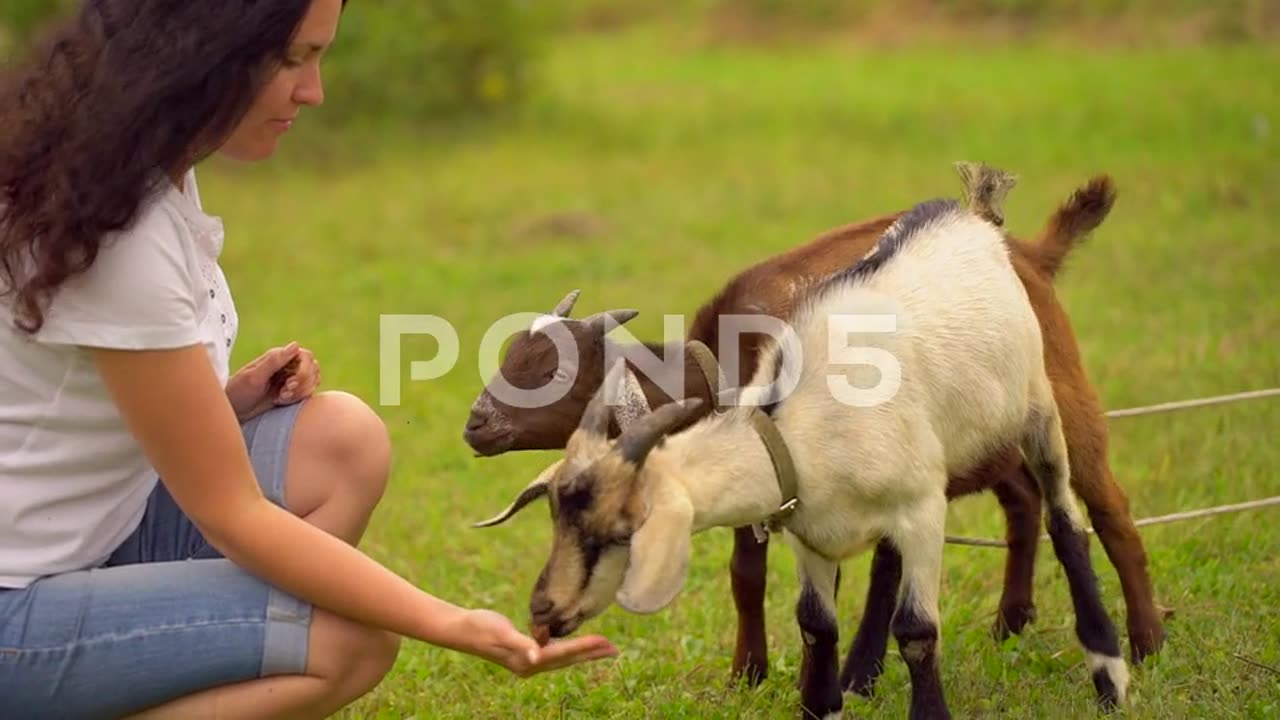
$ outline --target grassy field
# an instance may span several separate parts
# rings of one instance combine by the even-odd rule
[[[1273,227],[1280,196],[1280,52],[1265,48],[1121,50],[1015,47],[872,50],[833,46],[764,50],[708,48],[670,31],[639,30],[560,43],[546,71],[547,91],[514,121],[434,133],[354,133],[317,147],[300,137],[268,168],[207,167],[202,177],[205,202],[226,221],[230,236],[224,259],[243,316],[238,360],[294,338],[317,351],[327,382],[379,403],[379,315],[420,312],[446,318],[458,331],[461,352],[455,370],[431,382],[410,382],[406,363],[436,354],[432,339],[405,340],[400,405],[376,405],[395,436],[393,483],[363,546],[391,567],[442,597],[504,611],[525,625],[528,594],[548,548],[548,525],[538,511],[483,533],[467,524],[500,509],[555,452],[473,459],[460,438],[469,405],[483,383],[477,353],[486,328],[508,313],[547,310],[569,289],[582,288],[579,313],[626,305],[643,311],[627,328],[641,337],[660,338],[663,313],[691,313],[737,270],[836,225],[958,191],[953,160],[984,160],[1020,173],[1006,213],[1015,233],[1032,233],[1060,200],[1095,172],[1111,172],[1121,190],[1116,209],[1058,282],[1092,377],[1109,409],[1280,385],[1280,242]],[[408,642],[392,675],[345,718],[772,718],[794,716],[799,653],[793,559],[779,543],[771,551],[768,602],[772,676],[756,691],[727,683],[735,625],[727,568],[732,533],[719,529],[697,536],[690,584],[670,609],[641,618],[612,609],[585,629],[605,633],[622,649],[622,658],[522,682],[476,660]],[[1280,508],[1144,529],[1158,599],[1175,609],[1165,653],[1134,672],[1127,718],[1262,718],[1280,715]],[[956,717],[1086,717],[1093,713],[1091,686],[1074,636],[1066,581],[1045,544],[1036,583],[1039,619],[1024,636],[999,647],[988,635],[1000,588],[1001,550],[948,546],[943,583],[943,680]],[[1261,401],[1113,422],[1111,461],[1138,517],[1280,494],[1280,401]],[[909,678],[892,642],[887,672],[873,701],[846,696],[846,716],[906,716]],[[1000,537],[1004,528],[993,497],[954,503],[948,533]],[[859,615],[869,557],[847,563],[840,597],[845,648]],[[1095,539],[1093,556],[1113,618],[1123,627],[1123,605],[1115,575]]]

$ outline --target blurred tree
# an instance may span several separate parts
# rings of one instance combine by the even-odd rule
[[[324,70],[327,92],[335,101],[323,116],[338,119],[365,116],[380,119],[422,120],[468,112],[485,112],[506,107],[526,95],[534,77],[535,62],[568,6],[560,0],[354,0],[345,11],[339,37],[326,60]],[[0,5],[0,52],[5,48],[4,35],[19,43],[29,38],[54,13],[72,8],[81,0],[1,0]]]
[[[1079,20],[1105,21],[1121,18],[1137,21],[1184,23],[1188,28],[1200,27],[1204,39],[1243,40],[1274,36],[1280,13],[1280,0],[803,0],[683,0],[687,2],[710,2],[711,16],[716,22],[736,24],[754,31],[768,30],[829,29],[856,23],[871,14],[888,14],[908,24],[927,17],[937,22],[1003,19],[1044,26]]]
[[[504,108],[526,96],[536,76],[535,66],[560,18],[561,5],[535,0],[383,0],[379,2],[351,2],[345,13],[339,37],[325,64],[326,91],[336,102],[325,114],[340,118],[357,115],[414,120]]]
[[[354,120],[417,122],[504,110],[528,96],[536,86],[538,61],[557,32],[607,31],[664,17],[685,26],[700,23],[754,39],[855,26],[876,12],[912,20],[929,15],[937,22],[1007,18],[1030,25],[1061,27],[1076,19],[1108,20],[1125,17],[1145,28],[1146,21],[1176,22],[1199,18],[1204,38],[1223,42],[1275,36],[1280,30],[1280,0],[954,0],[670,0],[664,4],[642,0],[352,0],[346,10],[338,41],[325,63],[326,89],[333,102],[320,117],[344,123]],[[83,0],[0,0],[0,53],[6,52],[6,40],[21,42],[53,14]]]

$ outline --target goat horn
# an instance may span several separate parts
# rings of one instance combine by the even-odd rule
[[[602,336],[612,329],[607,323],[612,320],[614,327],[623,325],[638,315],[640,311],[633,309],[616,309],[597,313],[581,320],[581,323],[595,329],[600,328]]]
[[[500,513],[492,518],[473,524],[472,528],[482,528],[496,526],[509,519],[530,503],[547,494],[551,478],[564,462],[562,458],[542,471],[530,484],[526,486],[512,503]]]
[[[568,317],[572,310],[580,294],[580,289],[575,289],[570,292],[556,305],[551,314],[560,317]]]
[[[612,404],[616,404],[619,395],[618,391],[623,379],[623,375],[626,371],[625,364],[626,360],[620,357],[608,371],[600,387],[592,398],[584,412],[579,423],[579,427],[590,432],[607,437]]]
[[[649,453],[664,436],[696,414],[702,404],[701,398],[692,398],[662,406],[649,415],[633,423],[619,439],[618,443],[623,459],[636,465],[641,465]]]
[[[614,408],[613,415],[621,431],[625,431],[636,421],[651,414],[652,409],[644,392],[643,388],[635,374],[628,369],[624,374],[624,378],[621,384],[621,397],[618,405]]]

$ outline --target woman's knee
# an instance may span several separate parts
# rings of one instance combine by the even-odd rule
[[[361,492],[367,492],[374,502],[380,499],[385,489],[390,469],[391,443],[387,427],[375,411],[357,396],[341,391],[325,391],[309,398],[300,413],[296,430],[298,449],[310,456],[323,461],[329,467],[342,469],[341,475],[350,478]]]
[[[400,646],[400,638],[395,634],[362,625],[320,609],[315,609],[309,635],[306,674],[323,679],[330,687],[335,697],[345,703],[360,697],[377,686],[394,666]]]

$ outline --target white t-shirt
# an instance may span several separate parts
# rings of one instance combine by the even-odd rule
[[[142,208],[132,227],[107,239],[91,269],[63,284],[45,314],[45,326],[32,338],[14,328],[11,307],[0,301],[0,587],[24,587],[41,576],[99,566],[138,525],[158,477],[120,415],[84,347],[158,349],[203,344],[224,386],[238,324],[235,307],[218,261],[224,239],[221,220],[203,213],[193,172],[187,173],[182,191],[172,185]]]

